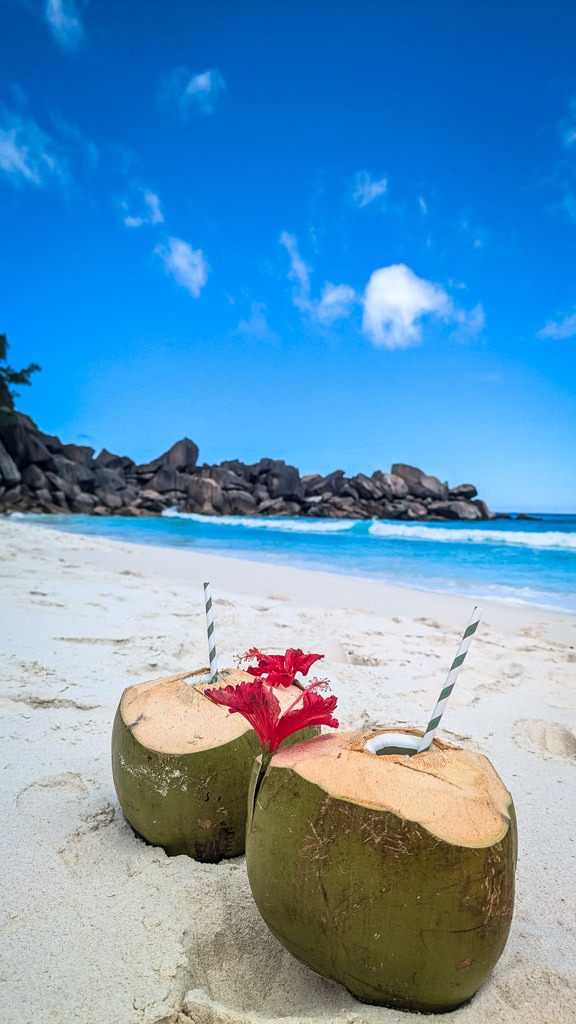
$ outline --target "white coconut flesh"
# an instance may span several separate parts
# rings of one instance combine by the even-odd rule
[[[240,737],[252,728],[247,720],[238,713],[230,714],[227,708],[216,705],[203,696],[203,691],[209,687],[218,688],[253,680],[252,676],[240,670],[223,670],[215,683],[207,682],[208,668],[153,680],[131,686],[125,690],[120,705],[120,711],[123,722],[142,746],[155,752],[178,755],[201,751],[223,745]],[[273,689],[282,709],[286,709],[302,693],[298,688],[291,686]]]
[[[408,757],[400,754],[378,755],[364,748],[367,739],[387,732],[383,729],[367,734],[346,732],[325,735],[276,751],[271,768],[289,768],[333,797],[367,807],[390,812],[400,818],[417,823],[439,839],[454,845],[481,848],[491,846],[505,837],[510,823],[511,796],[488,760],[484,756],[435,740],[430,751]],[[404,732],[408,735],[415,735],[414,731],[395,729],[393,733]]]

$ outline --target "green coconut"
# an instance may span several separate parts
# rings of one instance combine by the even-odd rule
[[[504,949],[512,918],[517,841],[515,818],[511,797],[487,758],[436,740],[429,751],[412,757],[374,754],[364,748],[367,740],[388,730],[327,735],[275,752],[264,774],[258,759],[252,775],[246,848],[248,876],[255,901],[272,934],[297,958],[319,974],[339,982],[361,1001],[417,1011],[437,1012],[450,1011],[469,999],[486,979]]]
[[[115,718],[112,737],[112,770],[117,796],[125,816],[135,831],[151,844],[163,847],[169,855],[186,854],[202,862],[214,862],[244,853],[248,788],[254,757],[262,750],[256,733],[244,718],[210,702],[201,693],[208,686],[234,685],[253,678],[245,672],[229,670],[220,673],[215,684],[206,683],[208,669],[200,669],[131,686],[124,691]],[[299,690],[295,686],[275,691],[284,708],[298,696]],[[318,734],[319,729],[300,732],[295,739]]]

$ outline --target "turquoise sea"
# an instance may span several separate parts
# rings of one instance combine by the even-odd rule
[[[118,517],[101,518],[78,515],[14,516],[57,530],[146,544],[184,548],[197,551],[383,580],[396,584],[502,602],[530,604],[576,614],[576,515],[542,515],[538,521],[513,519],[474,523],[455,522],[430,524],[380,520],[365,521],[294,518],[209,517],[167,511],[162,517],[141,519]]]

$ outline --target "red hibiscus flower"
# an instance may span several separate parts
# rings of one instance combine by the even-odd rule
[[[262,679],[268,686],[289,686],[293,683],[297,672],[306,676],[314,663],[324,657],[324,655],[314,654],[305,655],[300,649],[288,649],[284,655],[267,655],[254,648],[253,647],[238,659],[239,663],[255,659],[257,664],[246,668],[247,673]]]
[[[323,681],[315,682],[300,694],[282,715],[279,702],[272,690],[262,679],[256,679],[252,682],[243,682],[237,685],[203,690],[204,695],[215,704],[228,707],[230,713],[240,713],[250,724],[258,735],[263,750],[270,754],[277,749],[284,739],[296,732],[307,727],[324,724],[333,727],[338,727],[338,721],[331,716],[337,702],[336,696],[324,697],[314,691],[328,684]],[[295,708],[301,702],[301,707]]]

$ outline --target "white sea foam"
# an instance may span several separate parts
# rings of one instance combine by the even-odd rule
[[[557,531],[538,532],[522,531],[517,532],[500,530],[469,529],[458,527],[453,529],[426,525],[405,525],[398,523],[374,522],[367,531],[373,536],[391,539],[398,539],[416,541],[429,541],[444,543],[462,543],[484,545],[501,545],[527,547],[535,549],[551,549],[576,551],[576,534]]]
[[[317,520],[281,518],[252,517],[242,516],[210,516],[191,513],[183,513],[172,510],[167,510],[163,513],[163,517],[179,518],[216,526],[231,526],[249,529],[264,529],[282,532],[296,533],[327,534],[346,532],[352,529],[358,524],[359,520]]]
[[[458,524],[453,527],[434,526],[421,523],[416,525],[397,522],[372,521],[366,532],[373,537],[384,539],[498,546],[502,545],[547,550],[576,551],[576,534],[557,531],[532,532],[524,530],[518,531],[497,529],[467,528]],[[285,533],[316,534],[339,534],[354,530],[365,535],[367,524],[365,520],[324,520],[301,518],[293,518],[234,516],[211,516],[167,510],[163,516],[194,521],[206,525],[239,527],[256,530],[268,530]]]

